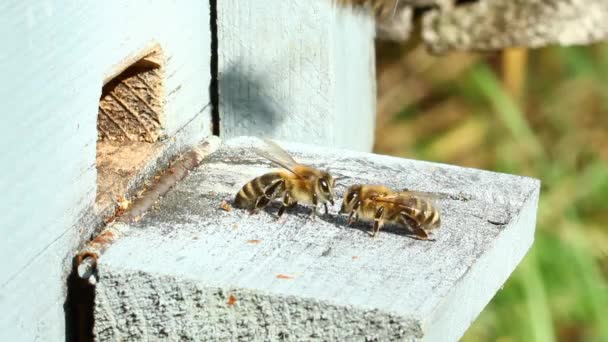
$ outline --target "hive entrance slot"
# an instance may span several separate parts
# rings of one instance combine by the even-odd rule
[[[97,126],[98,130],[98,140],[117,141],[133,141],[156,142],[161,134],[162,109],[162,88],[161,65],[162,58],[159,52],[154,52],[149,55],[137,61],[107,83],[103,87],[99,106]]]
[[[97,129],[97,209],[103,211],[112,207],[117,197],[124,197],[140,186],[143,180],[140,172],[159,151],[162,145],[164,119],[164,95],[163,82],[164,60],[162,52],[157,44],[127,59],[117,68],[115,74],[105,80],[98,108]]]

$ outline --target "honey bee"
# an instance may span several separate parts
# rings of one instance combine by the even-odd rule
[[[255,213],[269,204],[273,199],[282,198],[282,205],[278,212],[278,217],[282,216],[286,208],[295,206],[297,203],[312,204],[313,208],[312,213],[313,219],[317,213],[317,206],[323,203],[326,215],[328,213],[327,202],[334,205],[334,195],[335,179],[327,172],[310,166],[297,163],[287,152],[271,140],[263,139],[267,146],[267,150],[254,149],[257,154],[279,166],[283,170],[267,173],[253,179],[244,185],[235,196],[234,203],[237,208],[248,209]]]
[[[376,236],[386,222],[396,224],[402,227],[409,228],[419,239],[429,240],[429,232],[439,227],[441,223],[439,210],[431,201],[432,194],[407,190],[407,189],[396,192],[384,186],[378,185],[353,185],[348,188],[344,195],[344,200],[340,212],[349,214],[348,225],[360,218],[366,221],[374,221],[372,236]]]

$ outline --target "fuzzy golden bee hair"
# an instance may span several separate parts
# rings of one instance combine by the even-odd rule
[[[405,190],[396,192],[382,185],[353,185],[348,188],[344,195],[344,200],[340,212],[349,214],[348,222],[349,226],[354,220],[374,221],[372,236],[376,236],[385,223],[392,223],[411,230],[419,239],[429,240],[429,231],[439,228],[441,221],[438,207],[430,200],[431,194]]]
[[[316,215],[318,205],[323,204],[327,215],[328,211],[327,203],[334,204],[334,195],[335,179],[327,172],[310,166],[297,163],[288,153],[275,143],[270,140],[264,140],[267,146],[266,150],[255,149],[256,153],[283,169],[275,172],[270,172],[255,178],[245,184],[235,196],[234,204],[237,208],[248,209],[254,212],[264,208],[273,200],[278,198],[282,199],[282,205],[278,212],[279,218],[283,214],[286,208],[295,206],[297,203],[312,204],[313,208],[312,215]]]

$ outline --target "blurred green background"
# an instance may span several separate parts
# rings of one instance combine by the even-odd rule
[[[430,56],[423,48],[379,42],[377,46],[378,110],[376,152],[416,159],[422,159],[535,177],[543,181],[534,246],[521,264],[463,337],[463,341],[608,341],[608,44],[580,47],[551,47],[537,50],[511,49],[491,54],[469,53],[454,53],[443,56]]]

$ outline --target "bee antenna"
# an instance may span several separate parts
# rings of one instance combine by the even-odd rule
[[[395,0],[392,16],[392,18],[394,18],[396,14],[399,4],[400,0]]]

